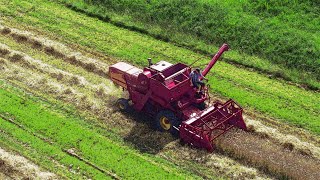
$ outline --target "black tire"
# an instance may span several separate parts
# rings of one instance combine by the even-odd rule
[[[123,98],[119,98],[117,101],[117,106],[121,111],[128,112],[130,108],[129,101],[129,100]]]
[[[156,129],[162,132],[169,132],[173,135],[175,135],[175,136],[179,134],[179,131],[175,128],[179,128],[181,122],[175,115],[172,111],[168,110],[162,110],[156,115],[155,124]]]

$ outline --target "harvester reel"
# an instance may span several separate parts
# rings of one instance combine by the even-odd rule
[[[178,133],[177,127],[178,128],[179,128],[180,122],[179,120],[172,111],[168,110],[161,110],[157,115],[155,121],[155,125],[157,129],[158,130],[162,132],[169,132],[174,135],[177,135]]]

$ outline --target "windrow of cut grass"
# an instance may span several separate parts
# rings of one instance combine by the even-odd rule
[[[271,141],[275,144],[281,145],[284,149],[289,147],[290,151],[294,151],[298,152],[303,155],[307,156],[320,160],[320,147],[312,143],[297,138],[296,134],[294,135],[288,134],[284,134],[279,131],[279,129],[267,126],[258,121],[252,119],[248,117],[244,116],[245,121],[249,132],[250,132],[256,136],[258,136],[267,139]]]
[[[78,65],[91,72],[96,73],[107,78],[108,74],[108,65],[100,62],[93,58],[86,57],[79,52],[73,52],[71,49],[60,43],[55,42],[51,40],[46,39],[37,37],[31,33],[24,31],[20,31],[17,29],[5,27],[0,25],[0,31],[3,35],[12,37],[13,38],[20,43],[27,43],[31,45],[35,49],[34,51],[42,50],[46,53],[58,58],[62,58],[69,63]],[[8,54],[5,49],[2,49],[3,55]],[[55,63],[54,65],[60,65]],[[5,41],[5,39],[2,40]]]
[[[0,44],[0,51],[5,50],[9,52],[5,55],[0,53],[0,57],[6,58],[12,60],[10,61],[15,62],[26,68],[34,70],[44,74],[46,74],[50,77],[55,79],[59,81],[63,81],[70,85],[71,86],[77,86],[86,87],[91,91],[95,92],[98,91],[102,94],[107,94],[112,91],[115,87],[110,82],[107,84],[111,85],[108,87],[104,84],[97,85],[87,81],[84,77],[67,72],[50,65],[46,64],[39,60],[34,59],[28,55],[19,51],[16,51],[1,43]],[[20,58],[15,60],[13,58],[17,56],[21,57]]]
[[[0,163],[1,161],[0,170],[0,179],[21,179],[19,178],[27,179],[29,178],[34,179],[51,179],[53,180],[58,179],[58,176],[53,173],[43,169],[24,157],[16,153],[6,149],[2,147],[0,147]],[[2,175],[5,174],[5,176]]]
[[[121,178],[137,178],[141,179],[158,178],[164,178],[185,179],[186,177],[193,178],[197,178],[194,175],[171,166],[164,165],[160,166],[149,158],[139,155],[136,151],[112,141],[103,135],[99,134],[98,129],[96,129],[82,120],[72,116],[71,114],[66,114],[54,108],[49,104],[34,97],[19,93],[15,93],[12,88],[8,90],[1,82],[2,86],[0,90],[0,95],[1,99],[0,106],[0,114],[12,120],[24,128],[22,129],[7,122],[1,119],[2,126],[2,130],[6,132],[20,140],[29,141],[28,145],[40,151],[44,149],[48,159],[53,158],[59,161],[66,166],[73,166],[72,169],[80,171],[84,171],[87,176],[93,178],[105,178],[103,173],[99,173],[92,167],[74,157],[70,156],[65,157],[66,155],[58,157],[56,155],[51,156],[50,148],[54,147],[56,151],[60,152],[65,150],[72,149],[76,154],[108,172],[114,173]],[[31,137],[35,135],[45,138],[49,143],[42,140],[39,143],[39,138]],[[76,162],[69,161],[71,159],[75,160]],[[26,133],[28,135],[23,137]],[[38,146],[43,145],[43,147]]]
[[[319,90],[320,54],[319,38],[316,37],[320,35],[316,30],[320,28],[318,6],[314,6],[314,2],[307,1],[290,3],[286,1],[279,3],[277,1],[265,2],[255,2],[250,0],[242,1],[228,1],[224,2],[196,0],[178,1],[150,1],[146,2],[142,0],[131,1],[127,0],[122,1],[96,0],[89,1],[85,0],[78,1],[72,0],[57,0],[64,3],[69,7],[75,10],[100,19],[104,21],[113,23],[114,25],[150,35],[158,39],[169,41],[207,55],[212,53],[212,46],[216,47],[225,42],[229,43],[235,51],[224,57],[227,62],[234,63],[257,70],[275,77],[280,77],[287,80],[304,84],[310,89]]]
[[[149,136],[157,136],[156,133],[148,133],[148,135],[144,134],[146,133],[144,130],[147,128],[145,126],[138,128],[133,128],[136,130],[133,130],[134,134],[129,135],[134,137],[130,137],[130,138],[137,139],[133,141],[143,142],[147,142],[151,137]],[[211,162],[214,161],[219,162],[226,165],[233,166],[231,162],[227,163],[224,163],[224,160],[219,159],[222,157],[217,157],[214,155],[209,156],[209,155],[204,156],[206,157],[207,157],[211,160],[206,160],[208,163],[209,164],[205,166],[209,168],[212,167],[219,168],[224,171],[229,172],[229,173],[234,171],[234,169],[232,168],[229,169],[224,167],[219,167],[222,165],[218,165]],[[236,176],[250,177],[254,177],[256,176],[254,171],[250,173],[248,171],[244,171],[248,174],[243,175],[245,174],[240,175],[238,173],[242,172],[238,170],[239,171],[235,171],[235,173],[239,175]],[[93,111],[95,110],[90,107],[91,105],[86,102],[86,100],[82,101],[83,104],[88,104],[88,106],[87,106],[89,111]],[[67,96],[72,96],[68,99],[76,99],[78,98],[71,95],[74,93],[72,93]],[[170,151],[163,154],[164,157],[168,157],[168,152],[170,155]],[[187,158],[182,158],[184,162],[189,163]],[[263,164],[262,167],[264,167],[268,168],[268,162],[267,164]],[[201,151],[199,151],[195,153],[197,157],[199,154],[200,153],[201,154]],[[27,82],[30,80],[24,79],[26,80],[19,80],[23,82]],[[99,114],[101,113],[99,110],[94,113],[95,114]],[[280,170],[279,170],[275,173],[284,173]],[[196,160],[191,158],[192,162],[193,161],[199,162]],[[10,38],[6,40],[9,42]],[[23,69],[21,69],[21,71],[26,71]],[[199,161],[200,164],[201,163],[203,161]],[[83,106],[79,108],[81,108],[82,110]],[[183,149],[186,151],[189,151],[185,149]],[[149,139],[144,139],[144,138],[148,138]],[[29,48],[25,48],[23,49],[27,49]],[[140,134],[141,129],[142,131]],[[28,45],[28,44],[29,43],[25,44]],[[88,87],[89,89],[91,88],[89,87]],[[84,111],[85,109],[85,108],[83,109]],[[152,130],[149,131],[152,132]],[[177,147],[180,148],[180,146]],[[312,151],[311,154],[312,156]],[[203,155],[199,155],[202,156],[203,156]],[[231,165],[229,164],[230,163],[231,163]]]
[[[232,130],[232,132],[226,134],[223,138],[219,138],[218,142],[216,144],[218,150],[225,154],[233,154],[232,156],[242,159],[251,163],[258,167],[262,168],[268,171],[272,172],[277,175],[277,178],[282,179],[317,179],[320,175],[319,169],[320,167],[320,159],[313,159],[305,158],[304,155],[297,151],[293,150],[291,146],[289,145],[283,149],[283,147],[278,146],[274,144],[267,138],[257,138],[253,136],[249,133],[237,130]]]
[[[15,18],[9,22],[14,26],[26,24],[54,33],[61,36],[61,41],[80,45],[86,47],[121,58],[129,62],[142,66],[147,65],[145,60],[149,57],[155,57],[154,61],[161,59],[165,59],[171,62],[183,62],[187,64],[199,59],[198,64],[202,64],[208,61],[208,58],[197,53],[162,42],[140,34],[116,27],[107,23],[86,16],[67,9],[63,6],[53,2],[43,1],[25,1],[21,2],[9,2],[0,7],[5,17],[15,16]],[[242,69],[223,62],[218,62],[214,69],[214,76],[210,75],[211,86],[214,91],[224,96],[233,98],[248,109],[254,110],[254,112],[261,112],[268,116],[284,121],[309,130],[318,135],[320,131],[318,118],[319,106],[318,102],[320,98],[319,93],[307,91],[274,79],[270,79],[267,77],[258,73]],[[18,16],[16,12],[23,12],[25,16]],[[34,8],[36,3],[38,8]],[[47,18],[39,18],[44,16]]]

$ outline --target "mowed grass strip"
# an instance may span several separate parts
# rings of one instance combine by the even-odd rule
[[[49,145],[30,135],[25,136],[21,129],[11,135],[22,141],[29,142],[36,149],[44,150],[43,154],[52,155],[52,152],[57,151],[61,154],[63,150],[73,149],[79,156],[89,161],[99,167],[115,174],[121,178],[154,179],[185,179],[186,177],[195,178],[197,177],[172,166],[166,166],[162,164],[158,164],[150,159],[144,157],[128,147],[122,146],[101,135],[94,129],[81,120],[68,115],[63,114],[57,110],[52,109],[48,106],[42,105],[46,103],[26,96],[20,96],[13,92],[5,89],[0,89],[0,113],[8,116],[13,119],[17,123],[29,130],[29,131],[53,142],[53,145]],[[0,121],[7,126],[1,126],[4,131],[13,132],[14,128],[4,121]],[[71,156],[61,162],[67,166],[73,163],[67,159],[75,159]],[[94,177],[95,171],[88,170],[87,172]],[[81,168],[83,167],[79,165],[83,162],[74,163]]]
[[[186,49],[177,47],[138,33],[116,27],[112,25],[70,10],[62,5],[52,2],[35,0],[37,1],[16,1],[7,3],[3,3],[0,7],[4,15],[8,17],[12,16],[16,18],[10,22],[13,25],[24,24],[55,33],[58,36],[62,36],[61,41],[76,43],[125,60],[129,62],[141,66],[145,66],[147,57],[155,57],[154,62],[163,59],[173,62],[183,62],[189,64],[194,61],[200,59],[196,66],[207,63],[209,58],[193,52]],[[266,115],[298,126],[307,129],[316,134],[320,135],[319,120],[319,115],[320,109],[319,102],[320,96],[318,92],[307,91],[274,79],[271,79],[258,73],[242,69],[220,61],[212,70],[216,78],[210,77],[212,90],[224,96],[232,98],[241,103],[245,108],[260,112]],[[221,77],[224,81],[217,82],[217,77]],[[16,12],[23,12],[24,16],[19,16]]]

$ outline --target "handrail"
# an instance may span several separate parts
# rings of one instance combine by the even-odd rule
[[[183,69],[167,77],[166,77],[164,81],[168,80],[177,76],[181,74],[182,74],[182,72],[186,71],[186,68],[183,68]]]

